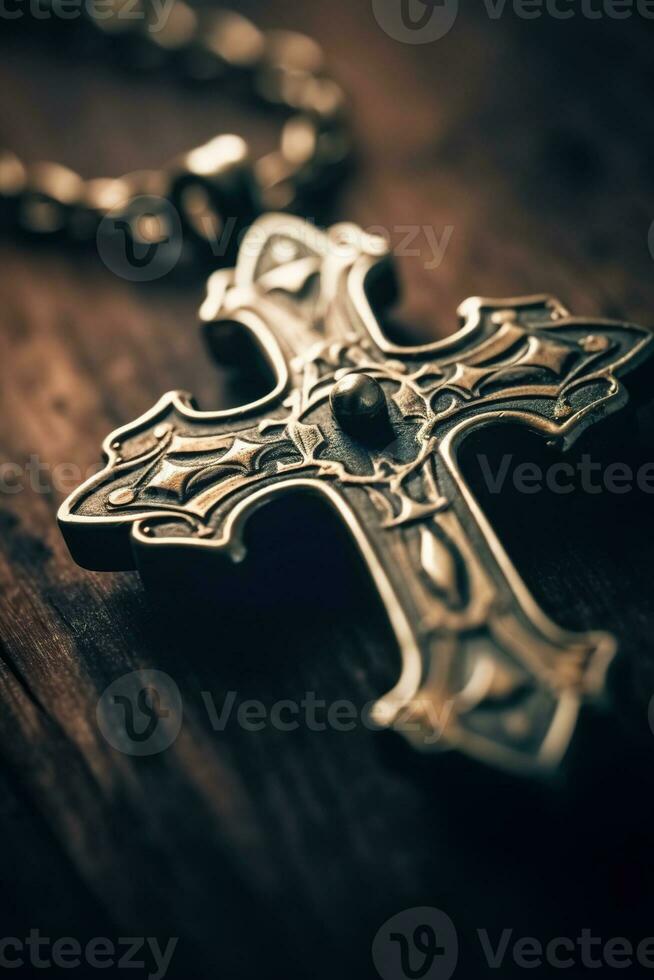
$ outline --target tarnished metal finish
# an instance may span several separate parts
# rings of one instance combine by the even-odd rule
[[[624,405],[627,397],[621,378],[652,353],[652,335],[635,325],[572,316],[548,295],[506,300],[468,299],[461,307],[462,328],[445,340],[413,347],[396,346],[384,336],[370,302],[371,293],[388,294],[389,258],[385,242],[347,224],[323,233],[299,219],[273,214],[259,219],[243,242],[236,269],[213,274],[200,318],[214,347],[238,325],[258,345],[275,378],[271,392],[252,403],[220,412],[199,412],[185,392],[169,392],[146,415],[114,432],[105,442],[106,468],[67,499],[58,518],[74,557],[88,568],[146,567],[149,562],[214,553],[217,577],[246,557],[242,530],[253,511],[284,493],[319,494],[342,519],[357,546],[383,602],[401,653],[402,667],[396,686],[377,702],[373,716],[380,727],[396,729],[418,749],[454,748],[501,767],[535,771],[555,765],[569,744],[581,701],[599,697],[615,646],[612,636],[598,632],[575,634],[557,628],[535,604],[462,477],[456,454],[467,435],[480,428],[517,422],[566,448],[590,425]],[[386,432],[349,422],[377,413],[377,393],[383,395]]]
[[[176,0],[163,24],[153,30],[147,18],[153,14],[146,3],[126,18],[123,3],[103,4],[101,12],[91,5],[83,12],[91,31],[107,36],[109,46],[122,59],[147,71],[170,67],[187,80],[211,83],[218,79],[234,79],[240,92],[282,113],[279,147],[258,160],[252,160],[247,144],[237,135],[223,134],[163,166],[159,182],[163,184],[197,250],[217,261],[215,242],[227,221],[232,225],[233,238],[260,213],[268,209],[299,211],[315,194],[338,177],[350,152],[344,92],[326,73],[320,45],[304,35],[288,31],[261,31],[243,15],[225,10],[193,9],[181,0]],[[68,236],[75,241],[93,238],[103,214],[116,208],[115,204],[102,205],[97,180],[86,182],[79,178],[63,180],[63,168],[49,163],[30,168],[25,186],[15,184],[24,166],[9,153],[0,152],[0,221],[37,237]],[[133,186],[132,195],[156,193]],[[130,200],[124,204],[128,216],[134,212]],[[11,185],[11,193],[6,196],[3,185]]]
[[[234,135],[222,135],[215,138],[208,143],[185,154],[170,168],[172,179],[171,199],[189,231],[207,246],[219,241],[227,220],[235,222],[237,231],[251,223],[258,212],[259,206],[248,148],[244,140]]]

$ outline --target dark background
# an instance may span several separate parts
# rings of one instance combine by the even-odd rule
[[[90,574],[72,564],[56,526],[55,513],[67,488],[0,496],[0,874],[3,936],[26,936],[32,927],[49,936],[179,936],[172,973],[184,977],[367,977],[373,936],[388,916],[418,905],[437,906],[454,920],[460,939],[459,977],[485,976],[474,930],[575,939],[585,926],[601,937],[654,935],[653,737],[648,727],[648,704],[654,689],[651,497],[641,494],[557,497],[513,495],[484,500],[522,574],[545,608],[562,625],[614,629],[623,653],[613,678],[614,713],[582,730],[565,778],[552,787],[524,784],[451,758],[417,765],[363,729],[352,733],[212,732],[199,693],[208,689],[219,704],[227,690],[268,702],[313,691],[328,700],[344,697],[362,705],[390,687],[398,662],[373,603],[329,529],[281,535],[284,516],[260,528],[262,561],[268,572],[282,540],[288,555],[281,569],[282,602],[249,615],[222,609],[202,621],[182,602],[166,610],[146,598],[136,575]],[[654,264],[647,237],[654,215],[653,29],[639,17],[524,21],[509,11],[491,21],[482,4],[466,5],[448,36],[424,47],[400,44],[380,30],[369,2],[267,2],[242,5],[261,25],[297,28],[318,39],[351,100],[358,161],[333,206],[334,217],[387,228],[397,245],[400,225],[453,226],[443,264],[429,272],[426,241],[417,239],[423,255],[398,259],[406,297],[398,318],[424,337],[453,330],[456,306],[467,295],[557,294],[574,312],[654,321]],[[2,461],[95,464],[106,432],[138,416],[169,388],[192,389],[205,409],[221,403],[220,382],[194,327],[203,281],[140,287],[117,278],[93,255],[4,241],[0,246],[0,433]],[[174,78],[134,74],[36,33],[0,24],[0,142],[27,160],[57,159],[91,178],[154,166],[221,131],[240,131],[263,150],[273,140],[274,122],[225,99],[220,92],[186,88]],[[184,695],[185,723],[175,745],[160,756],[135,760],[110,748],[97,730],[97,697],[114,678],[143,665],[173,675]],[[645,389],[640,411],[609,431],[595,458],[636,463],[654,458],[654,432]],[[316,580],[309,614],[294,585],[300,576]],[[522,438],[512,449],[532,460],[542,451]]]

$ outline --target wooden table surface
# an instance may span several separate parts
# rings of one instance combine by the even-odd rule
[[[229,691],[268,703],[309,692],[362,705],[390,687],[398,660],[369,595],[348,593],[349,564],[323,536],[293,535],[282,600],[248,617],[219,605],[200,623],[180,606],[166,611],[146,597],[136,574],[92,574],[72,563],[55,523],[56,509],[81,472],[96,466],[103,436],[147,410],[168,388],[192,389],[205,409],[221,403],[221,378],[205,355],[194,321],[204,283],[134,285],[116,277],[93,255],[0,242],[0,461],[39,469],[39,485],[0,494],[0,879],[3,896],[2,935],[25,937],[33,927],[50,937],[179,936],[169,976],[208,978],[369,976],[371,941],[386,917],[423,904],[446,910],[460,934],[459,977],[485,976],[476,928],[547,940],[591,928],[597,936],[639,939],[654,933],[654,738],[647,724],[653,687],[652,498],[646,494],[484,499],[511,554],[539,601],[563,626],[611,628],[621,642],[612,715],[579,738],[573,778],[553,788],[526,785],[448,758],[417,766],[385,749],[365,727],[350,733],[213,730],[200,692],[210,692],[218,705]],[[446,38],[420,46],[396,42],[377,25],[370,2],[291,3],[271,0],[244,5],[263,25],[294,27],[320,40],[335,74],[351,95],[357,164],[334,204],[334,216],[388,229],[396,246],[410,224],[452,236],[437,269],[424,232],[415,239],[421,255],[397,258],[407,294],[397,318],[425,337],[452,331],[457,304],[467,295],[556,294],[576,312],[654,322],[654,261],[647,239],[654,218],[652,25],[635,15],[628,19],[523,20],[508,10],[495,20],[480,5],[462,12]],[[184,88],[173,79],[130,75],[106,61],[63,55],[60,46],[3,27],[0,43],[0,141],[27,160],[58,159],[89,177],[153,166],[223,130],[242,132],[264,147],[272,132],[268,122],[213,93]],[[136,759],[106,743],[96,724],[97,699],[111,681],[139,667],[164,669],[183,692],[184,723],[175,744],[162,754]],[[631,463],[654,459],[654,425],[645,394],[642,406],[597,453]],[[320,600],[308,611],[294,593],[293,575],[314,576]],[[523,972],[508,962],[501,975]]]

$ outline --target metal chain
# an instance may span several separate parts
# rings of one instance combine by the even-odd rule
[[[135,241],[146,244],[167,240],[166,208],[153,215],[152,201],[160,200],[174,207],[195,254],[209,251],[229,219],[235,231],[247,226],[263,210],[302,211],[313,195],[326,189],[341,173],[350,154],[344,92],[325,72],[323,53],[317,43],[303,34],[279,30],[262,31],[240,14],[225,10],[192,8],[183,0],[175,0],[164,25],[153,31],[153,13],[147,0],[139,0],[138,19],[134,15],[134,1],[130,0],[130,18],[121,16],[127,0],[115,0],[109,17],[103,0],[101,17],[85,9],[85,31],[103,37],[122,60],[148,71],[172,67],[185,81],[220,86],[232,81],[249,98],[286,114],[278,148],[254,161],[247,144],[239,135],[221,135],[179,157],[158,171],[142,171],[119,178],[83,180],[78,174],[57,163],[24,164],[12,151],[0,150],[0,225],[35,239],[62,238],[76,242],[92,242],[105,215],[124,216],[124,224]]]

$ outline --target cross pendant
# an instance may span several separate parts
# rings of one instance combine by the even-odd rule
[[[387,243],[348,224],[322,232],[300,219],[269,215],[258,220],[243,239],[236,268],[214,273],[200,315],[210,343],[220,346],[222,336],[237,324],[256,345],[274,376],[271,392],[250,404],[218,412],[200,412],[185,392],[169,392],[144,416],[112,433],[104,444],[107,466],[63,503],[58,519],[74,559],[87,568],[106,569],[144,567],[148,561],[211,551],[224,572],[244,558],[243,529],[251,513],[280,494],[318,493],[342,520],[359,551],[382,601],[401,654],[401,673],[394,687],[376,703],[372,717],[380,728],[394,728],[420,750],[454,748],[494,765],[525,772],[552,768],[568,747],[582,701],[599,696],[616,643],[604,632],[569,633],[555,626],[531,597],[462,476],[456,455],[465,437],[481,427],[520,423],[566,449],[590,425],[624,405],[627,395],[620,379],[652,353],[652,335],[632,324],[573,317],[549,295],[505,300],[468,299],[460,308],[462,328],[446,339],[414,347],[396,346],[385,337],[375,313],[392,297],[393,276]]]

